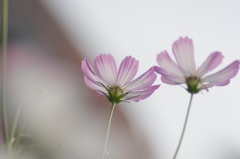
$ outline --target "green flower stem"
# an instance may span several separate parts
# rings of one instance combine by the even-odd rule
[[[18,145],[22,136],[24,128],[25,128],[26,119],[26,117],[21,125],[19,132],[17,133],[15,141],[13,147],[16,148],[17,148]]]
[[[23,104],[23,102],[22,102],[18,109],[18,110],[15,116],[13,124],[11,130],[9,138],[8,150],[9,154],[11,154],[14,142],[15,142],[15,132],[17,125],[17,124],[19,117]]]
[[[8,24],[8,0],[3,0],[2,7],[2,122],[4,138],[5,143],[8,145],[9,141],[8,128],[7,114],[6,101],[6,71],[7,53],[7,42]]]
[[[106,136],[105,144],[103,153],[102,158],[103,159],[105,158],[106,151],[107,145],[109,134],[110,127],[113,113],[116,103],[112,103],[112,104],[109,116],[108,123],[107,131]]]
[[[193,93],[191,93],[190,101],[189,104],[186,116],[183,129],[182,132],[181,137],[178,144],[177,148],[174,155],[173,159],[177,159],[176,158],[177,155],[182,142],[184,135],[187,123],[189,114],[192,101],[193,97]]]

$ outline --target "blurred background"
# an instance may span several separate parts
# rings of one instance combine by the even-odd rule
[[[185,0],[181,1],[173,0],[166,1],[160,0],[118,0],[114,1],[104,0],[68,0],[9,0],[9,40],[7,66],[7,107],[9,115],[9,123],[11,124],[19,106],[23,106],[19,125],[26,121],[25,133],[32,137],[24,137],[21,144],[36,143],[41,146],[35,149],[26,148],[22,154],[23,158],[72,158],[97,159],[101,157],[104,144],[110,103],[103,97],[98,96],[84,84],[81,69],[81,62],[86,56],[92,63],[96,56],[102,53],[109,53],[114,56],[118,65],[127,56],[131,55],[141,62],[137,76],[156,64],[156,55],[166,49],[172,58],[171,44],[180,37],[188,36],[193,39],[196,63],[199,67],[211,52],[220,51],[224,56],[223,62],[214,72],[218,71],[240,57],[240,3],[236,0],[225,1],[209,0],[195,1]],[[190,96],[182,87],[162,84],[159,75],[156,84],[162,85],[151,97],[137,103],[132,102],[119,104],[114,111],[107,150],[108,154],[107,159],[162,159],[172,158],[178,143],[182,129]],[[239,101],[240,75],[237,75],[226,87],[212,87],[208,93],[204,91],[194,96],[190,115],[184,139],[177,158],[182,159],[240,159],[240,106]]]

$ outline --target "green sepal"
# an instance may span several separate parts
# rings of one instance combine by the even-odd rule
[[[108,88],[103,84],[99,82],[97,82],[105,88],[108,93],[107,95],[105,92],[98,90],[97,91],[101,92],[109,101],[109,102],[117,104],[121,102],[127,102],[127,101],[136,97],[141,96],[139,95],[129,98],[124,99],[124,97],[130,93],[130,92],[123,93],[123,90],[118,86],[110,88]]]
[[[190,93],[195,94],[199,92],[200,90],[201,92],[202,86],[200,81],[201,80],[195,77],[190,77],[186,79],[186,83],[188,88],[186,90]]]

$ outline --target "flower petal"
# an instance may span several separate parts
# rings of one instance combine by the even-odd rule
[[[160,54],[157,54],[157,62],[161,68],[167,72],[168,72],[168,74],[179,77],[184,77],[184,73],[177,65],[170,57],[166,51],[163,51],[165,52],[161,52]]]
[[[181,37],[179,40],[175,41],[172,47],[173,52],[175,57],[177,61],[177,62],[184,72],[187,73],[188,76],[194,76],[196,73],[196,68],[194,58],[194,52],[192,40],[187,37],[183,38]]]
[[[165,75],[162,75],[161,78],[162,82],[173,85],[176,85],[186,83],[184,78],[178,77],[169,76]]]
[[[181,77],[172,76],[167,73],[166,71],[161,68],[157,66],[154,66],[154,68],[155,72],[156,72],[162,75],[161,78],[161,80],[165,83],[169,84],[174,85],[185,83],[185,78]]]
[[[204,89],[208,90],[208,88],[210,88],[214,86],[222,86],[226,85],[230,83],[230,80],[226,80],[228,81],[224,81],[212,82],[208,84],[204,85],[202,89]]]
[[[81,67],[84,74],[89,80],[97,85],[99,85],[99,82],[103,84],[107,84],[105,82],[98,78],[95,72],[87,58],[85,58],[82,62],[82,63]]]
[[[210,54],[203,64],[201,66],[199,69],[198,73],[197,74],[198,77],[202,77],[204,75],[218,66],[222,61],[223,57],[221,53],[219,52],[215,52],[211,54]]]
[[[111,56],[113,55],[107,54],[101,54],[101,55],[96,57],[94,61],[95,69],[96,67],[96,72],[99,78],[106,82],[108,85],[112,86],[116,83],[116,79],[117,69],[115,59]]]
[[[130,56],[127,57],[122,61],[119,69],[117,75],[117,85],[123,85],[127,83],[133,79],[137,72],[139,64],[139,62]]]
[[[128,83],[122,87],[122,88],[128,92],[128,91],[139,90],[144,89],[149,87],[155,82],[157,75],[156,75],[153,67],[152,67],[142,75],[136,79]]]
[[[84,81],[87,86],[91,89],[96,91],[98,95],[103,95],[101,92],[101,91],[107,94],[108,94],[108,93],[104,87],[97,85],[90,80],[85,76],[84,77]]]
[[[227,81],[234,77],[237,73],[239,69],[239,64],[240,64],[239,60],[237,60],[235,61],[228,66],[222,70],[218,72],[211,75],[207,76],[203,78],[203,82],[207,82],[211,83],[214,82],[218,82]]]
[[[157,66],[153,66],[153,67],[156,73],[157,72],[158,74],[165,75],[169,75],[168,72],[167,72],[163,69]]]
[[[152,86],[146,89],[141,91],[131,92],[125,97],[127,98],[133,98],[132,99],[129,100],[131,100],[137,102],[140,100],[146,99],[148,97],[157,89],[161,86],[159,85],[156,85]],[[135,97],[136,98],[134,98],[131,97]],[[138,96],[136,97],[134,96]]]

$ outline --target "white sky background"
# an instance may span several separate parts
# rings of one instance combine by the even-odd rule
[[[223,1],[213,0],[203,0],[199,1],[187,0],[178,1],[176,0],[118,0],[114,1],[106,0],[43,0],[58,20],[76,46],[84,52],[86,57],[93,61],[94,58],[101,53],[111,53],[115,58],[118,64],[127,56],[131,55],[140,61],[139,75],[146,71],[150,66],[157,65],[156,56],[160,51],[167,50],[171,57],[173,57],[171,48],[174,41],[181,36],[187,36],[193,39],[195,54],[195,62],[199,67],[211,52],[220,51],[224,56],[223,62],[216,70],[221,69],[240,57],[240,1],[236,0]],[[211,88],[209,92],[200,93],[194,96],[189,120],[184,140],[177,159],[232,159],[236,155],[240,156],[240,91],[240,75],[237,75],[228,86]],[[181,133],[190,96],[184,89],[179,86],[173,86],[162,83],[158,77],[156,84],[162,84],[160,88],[149,98],[138,103],[131,102],[120,107],[128,116],[132,125],[136,132],[140,132],[148,134],[155,154],[155,159],[160,158],[171,159],[175,150]]]

